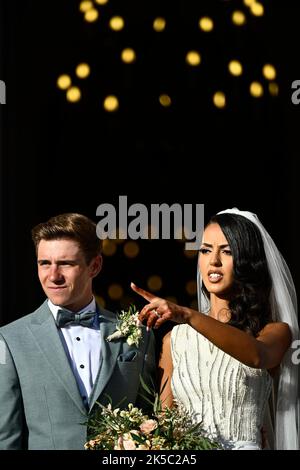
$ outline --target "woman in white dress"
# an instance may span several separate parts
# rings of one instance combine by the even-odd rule
[[[161,396],[165,405],[171,406],[174,398],[195,414],[195,418],[209,434],[221,441],[226,449],[262,449],[262,431],[272,398],[276,397],[275,409],[271,411],[274,427],[274,443],[270,446],[279,449],[298,449],[297,418],[297,365],[293,347],[297,347],[299,334],[296,312],[296,297],[294,285],[289,270],[271,238],[253,213],[231,209],[215,215],[205,228],[198,262],[199,312],[159,298],[133,284],[132,289],[150,302],[140,311],[140,321],[147,321],[147,326],[156,328],[169,319],[178,323],[164,338],[160,361],[161,383],[166,384]],[[273,426],[268,426],[268,437],[270,442],[270,430]],[[270,392],[276,388],[276,395]]]

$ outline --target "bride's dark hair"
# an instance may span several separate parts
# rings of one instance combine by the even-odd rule
[[[269,299],[272,283],[267,264],[262,238],[258,228],[251,221],[244,217],[236,214],[225,213],[213,216],[208,224],[217,223],[221,228],[229,244],[233,258],[233,262],[234,278],[229,305],[231,316],[229,324],[245,331],[249,331],[256,337],[260,330],[268,323],[272,321],[271,314],[271,308]],[[202,288],[206,296],[210,296],[203,284]]]

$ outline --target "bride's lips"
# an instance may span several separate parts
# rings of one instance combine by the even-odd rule
[[[221,271],[217,270],[210,270],[208,273],[208,278],[209,282],[214,283],[216,283],[220,282],[223,278],[223,273]]]

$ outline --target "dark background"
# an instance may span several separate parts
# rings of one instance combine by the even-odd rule
[[[138,202],[148,205],[156,203],[204,203],[206,219],[217,211],[234,206],[257,213],[271,234],[290,266],[298,290],[299,287],[298,196],[299,123],[300,107],[291,103],[291,82],[300,78],[299,61],[299,9],[296,2],[263,2],[266,11],[263,17],[254,17],[242,1],[110,0],[106,6],[96,5],[100,13],[98,22],[87,24],[79,10],[79,1],[59,0],[48,2],[25,0],[19,2],[1,1],[1,79],[6,81],[8,103],[1,107],[1,266],[2,274],[1,324],[5,324],[35,309],[44,299],[36,275],[36,264],[30,233],[32,226],[62,212],[81,212],[97,221],[96,207],[105,202],[118,206],[118,195],[128,195],[128,205]],[[104,258],[104,267],[95,284],[95,290],[108,308],[118,309],[132,300],[139,304],[139,299],[130,293],[130,279],[146,288],[149,276],[155,274],[162,278],[161,296],[175,296],[177,301],[189,305],[195,301],[195,295],[186,293],[186,283],[196,277],[196,257],[187,258],[179,241],[140,241],[140,255],[133,259],[124,257],[123,244],[118,244],[116,255]],[[57,78],[65,72],[82,91],[82,100],[76,104],[67,102],[63,91],[56,87]],[[268,91],[268,82],[262,75],[262,65],[270,62],[276,67],[279,96],[271,96]],[[110,114],[104,111],[101,103],[108,93],[119,96],[120,110]],[[227,70],[227,62],[237,57],[245,67],[242,77],[232,77]],[[125,29],[117,33],[108,28],[108,19],[117,13],[125,18]],[[138,56],[135,64],[123,64],[119,53],[125,46],[134,48]],[[199,50],[203,59],[199,67],[187,66],[184,55],[191,49]],[[79,62],[88,62],[93,73],[84,81],[75,77],[75,68]],[[211,33],[202,33],[198,27],[198,19],[205,15],[212,17],[216,26]],[[212,94],[219,89],[228,97],[226,109],[217,109],[212,102]],[[247,19],[246,25],[239,27],[233,25],[229,17],[235,9],[243,10]],[[263,98],[253,98],[249,93],[249,84],[254,80],[260,81],[264,88]],[[118,301],[109,298],[108,289],[115,282],[124,288],[124,294]],[[152,30],[152,21],[159,15],[167,19],[166,31],[159,33]],[[157,98],[163,92],[172,97],[172,106],[163,109]]]

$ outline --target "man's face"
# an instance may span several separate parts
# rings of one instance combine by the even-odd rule
[[[92,300],[92,279],[98,274],[101,269],[102,260],[101,256],[95,257],[88,266],[87,264],[84,255],[80,249],[79,245],[76,241],[69,239],[60,239],[56,240],[41,240],[38,246],[37,256],[38,268],[38,275],[43,289],[47,297],[56,305],[62,306],[75,312],[87,305]]]

